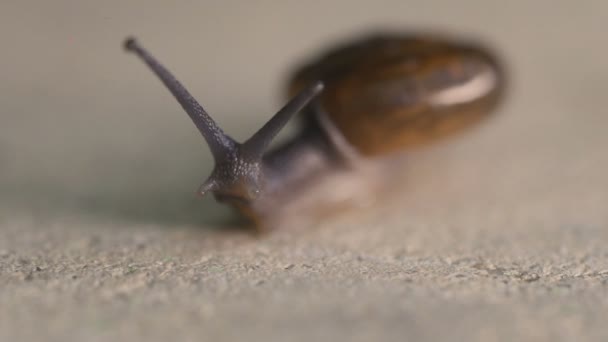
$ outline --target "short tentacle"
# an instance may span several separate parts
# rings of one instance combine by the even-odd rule
[[[303,90],[293,98],[280,110],[261,128],[250,138],[242,145],[242,149],[249,156],[253,158],[260,158],[265,151],[272,140],[293,116],[300,111],[311,101],[323,91],[324,85],[322,82],[318,81]]]

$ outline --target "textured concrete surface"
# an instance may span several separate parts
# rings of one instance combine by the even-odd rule
[[[604,25],[608,6],[601,2],[513,2],[501,4],[478,1],[344,1],[277,5],[268,1],[229,6],[221,2],[171,4],[114,1],[86,4],[80,1],[30,2],[2,1],[0,15],[0,40],[3,46],[0,73],[0,341],[33,340],[66,341],[127,340],[265,340],[449,340],[505,341],[520,340],[606,340],[608,307],[608,141],[605,102],[608,77]],[[493,120],[467,135],[412,153],[399,198],[376,210],[341,217],[303,231],[286,229],[264,237],[236,229],[228,213],[209,200],[198,200],[192,193],[210,170],[209,156],[195,130],[170,96],[138,61],[120,51],[122,37],[133,33],[183,80],[224,127],[238,138],[244,138],[280,105],[280,89],[290,65],[334,40],[378,27],[439,29],[477,36],[498,46],[508,62],[513,76],[509,102]]]

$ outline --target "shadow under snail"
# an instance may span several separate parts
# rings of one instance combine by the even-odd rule
[[[308,220],[340,208],[355,205],[393,186],[391,176],[403,170],[401,155],[410,147],[437,140],[475,124],[494,110],[502,95],[505,83],[502,69],[496,57],[483,46],[436,36],[385,34],[372,36],[334,48],[297,70],[291,79],[288,89],[291,100],[245,142],[239,143],[221,130],[210,116],[172,74],[132,38],[125,40],[125,49],[140,57],[160,79],[186,111],[206,141],[216,163],[212,173],[199,189],[200,194],[211,192],[218,201],[232,205],[261,228],[273,228],[288,221]],[[303,119],[298,131],[290,140],[277,147],[269,149],[271,141],[290,119],[301,110]]]

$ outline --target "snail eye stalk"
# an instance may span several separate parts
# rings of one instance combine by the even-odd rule
[[[261,158],[268,146],[274,138],[293,116],[299,112],[317,96],[324,90],[324,83],[317,81],[296,95],[268,121],[250,138],[242,146],[246,154],[253,158]]]
[[[134,53],[144,61],[170,91],[190,117],[206,141],[216,162],[223,160],[229,152],[234,150],[237,144],[233,139],[223,132],[211,117],[205,110],[175,77],[133,38],[128,38],[124,44],[126,50]]]

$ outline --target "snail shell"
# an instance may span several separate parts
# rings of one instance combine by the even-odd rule
[[[499,102],[504,88],[504,76],[497,58],[484,48],[480,46],[439,37],[425,36],[378,35],[333,49],[297,70],[290,81],[289,94],[295,94],[304,86],[315,80],[322,80],[327,87],[318,99],[328,116],[350,144],[365,156],[369,156],[399,152],[408,147],[426,143],[459,131],[489,115]]]

